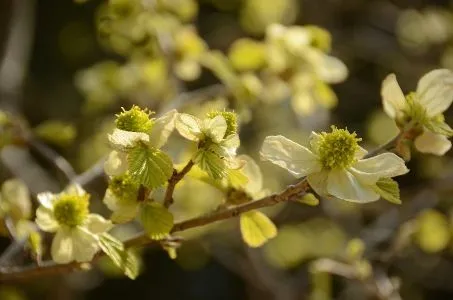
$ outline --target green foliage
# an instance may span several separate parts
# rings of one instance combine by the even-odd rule
[[[160,240],[166,238],[169,234],[173,226],[173,216],[162,204],[155,202],[149,202],[143,204],[141,208],[140,220],[144,228],[146,233],[149,237],[154,240]]]
[[[173,173],[173,164],[171,158],[161,150],[144,145],[140,145],[130,150],[128,154],[129,172],[130,176],[138,183],[152,189],[161,186],[166,183]]]
[[[125,249],[123,243],[118,240],[112,236],[105,233],[100,236],[99,245],[104,253],[110,258],[115,265],[123,271],[125,275],[131,279],[135,279],[139,274],[139,263],[138,259],[133,251],[129,249]]]
[[[394,180],[390,178],[380,178],[376,183],[374,187],[374,191],[379,194],[382,198],[392,203],[397,204],[401,204],[400,193],[398,183]]]
[[[38,137],[51,144],[62,147],[66,147],[72,144],[76,138],[77,132],[75,126],[69,123],[55,120],[50,120],[52,121],[47,121],[42,123],[35,128],[34,131]]]
[[[277,229],[273,222],[264,214],[258,211],[249,211],[251,212],[244,213],[240,215],[240,226],[243,240],[247,245],[251,247],[256,248],[261,246],[269,240],[277,236]]]

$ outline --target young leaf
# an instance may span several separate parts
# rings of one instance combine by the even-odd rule
[[[215,179],[219,179],[224,178],[227,174],[227,169],[225,165],[225,161],[216,153],[208,149],[200,149],[196,154],[194,158],[194,162],[203,170],[207,172],[209,176]]]
[[[277,229],[273,222],[264,214],[258,211],[250,211],[240,215],[240,226],[243,239],[246,244],[254,248],[262,246],[266,242],[270,239],[274,238],[277,234]]]
[[[140,218],[142,224],[146,232],[151,239],[155,240],[159,240],[165,238],[170,232],[173,226],[173,216],[162,204],[154,202],[150,202],[143,205],[141,209]]]
[[[125,275],[132,279],[134,279],[138,276],[139,272],[139,262],[135,254],[130,250],[126,250],[121,242],[112,236],[105,233],[100,236],[99,243],[102,250],[114,263],[117,266],[123,271]]]
[[[379,194],[382,198],[392,203],[397,204],[401,204],[399,187],[397,182],[390,178],[380,178],[376,184],[373,188],[375,192]]]
[[[319,205],[319,200],[315,195],[311,193],[308,193],[306,194],[299,198],[301,199],[297,199],[297,202],[305,204],[311,206],[315,206]]]
[[[173,172],[173,164],[171,158],[166,154],[160,150],[152,147],[148,147],[144,145],[140,145],[129,151],[128,156],[129,171],[132,178],[147,187],[152,189],[164,185],[171,176]]]

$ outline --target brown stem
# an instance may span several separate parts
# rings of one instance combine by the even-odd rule
[[[191,160],[190,160],[183,169],[179,172],[176,170],[173,171],[173,175],[171,177],[168,181],[168,187],[167,187],[164,199],[164,205],[166,208],[170,207],[173,203],[174,202],[173,197],[173,195],[175,188],[179,181],[181,181],[184,176],[190,171],[194,164],[195,163]]]
[[[271,195],[258,200],[226,209],[210,214],[183,221],[174,225],[172,233],[183,231],[188,229],[202,226],[235,217],[242,213],[253,210],[274,205],[291,199],[295,196],[305,193],[309,188],[308,182],[304,178],[301,181],[294,185],[289,186],[280,193]],[[47,261],[39,265],[33,265],[25,267],[6,268],[0,269],[0,282],[14,280],[22,280],[51,275],[70,272],[76,270],[80,270],[89,263],[80,263],[74,262],[67,264],[57,264],[51,261]],[[154,242],[143,233],[124,242],[126,247],[137,247],[146,245]],[[100,257],[104,256],[104,253],[99,253],[91,263]]]
[[[235,217],[242,213],[261,208],[272,206],[279,203],[287,201],[291,201],[294,197],[302,195],[308,191],[310,187],[305,178],[300,180],[297,184],[288,186],[285,190],[277,194],[273,194],[264,198],[233,207],[220,210],[207,215],[194,218],[175,224],[171,232],[172,233],[178,232],[193,228],[202,226]],[[80,270],[89,263],[82,264],[76,262],[60,265],[48,260],[38,265],[33,265],[25,267],[0,268],[0,282],[12,280],[23,280],[41,276],[70,272],[74,270]],[[175,172],[170,179],[165,198],[165,202],[171,204],[174,189],[176,185],[190,170],[193,165],[193,161],[191,161],[179,172]],[[126,247],[138,247],[150,244],[156,241],[151,240],[143,233],[123,242]],[[406,131],[404,131],[388,143],[374,151],[371,151],[366,157],[370,157],[384,150],[394,149],[401,138],[406,137]],[[91,263],[105,254],[100,251]]]

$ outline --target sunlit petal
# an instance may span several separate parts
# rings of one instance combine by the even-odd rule
[[[327,183],[327,189],[328,193],[340,199],[347,200],[347,201],[364,203],[378,200],[380,196],[371,189],[362,183],[351,173],[346,170],[340,170],[334,170],[330,171],[328,176]]]
[[[416,138],[414,143],[417,150],[423,153],[427,153],[434,154],[440,156],[444,155],[448,151],[449,151],[452,145],[450,140],[445,136],[440,134],[436,134],[429,131],[425,131],[425,132]]]
[[[316,156],[308,149],[282,136],[267,136],[261,149],[260,153],[262,160],[267,160],[281,167],[286,169],[295,176],[304,176],[308,174],[318,172],[321,170],[321,166]]]
[[[396,79],[395,74],[390,74],[383,80],[381,90],[381,94],[383,105],[384,110],[388,116],[394,119],[405,109],[406,103],[405,97]]]

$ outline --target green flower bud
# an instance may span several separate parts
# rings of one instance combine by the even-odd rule
[[[317,145],[322,167],[329,170],[346,168],[352,165],[356,160],[355,154],[359,149],[358,142],[362,140],[356,137],[356,133],[351,133],[346,129],[339,129],[334,126],[331,126],[332,132],[328,133],[324,132],[320,134],[320,138]]]
[[[135,105],[129,110],[121,109],[123,110],[120,114],[116,115],[116,119],[115,124],[117,128],[122,130],[136,132],[142,132],[146,133],[151,131],[153,125],[153,121],[150,117],[151,112],[146,109],[142,109]]]
[[[57,200],[56,198],[53,208],[54,217],[59,224],[70,227],[75,227],[81,225],[89,213],[89,195],[87,194],[81,196],[73,194],[62,194]]]
[[[138,196],[139,184],[131,178],[131,177],[127,172],[125,175],[113,177],[109,183],[109,188],[111,191],[119,201],[136,201]]]

